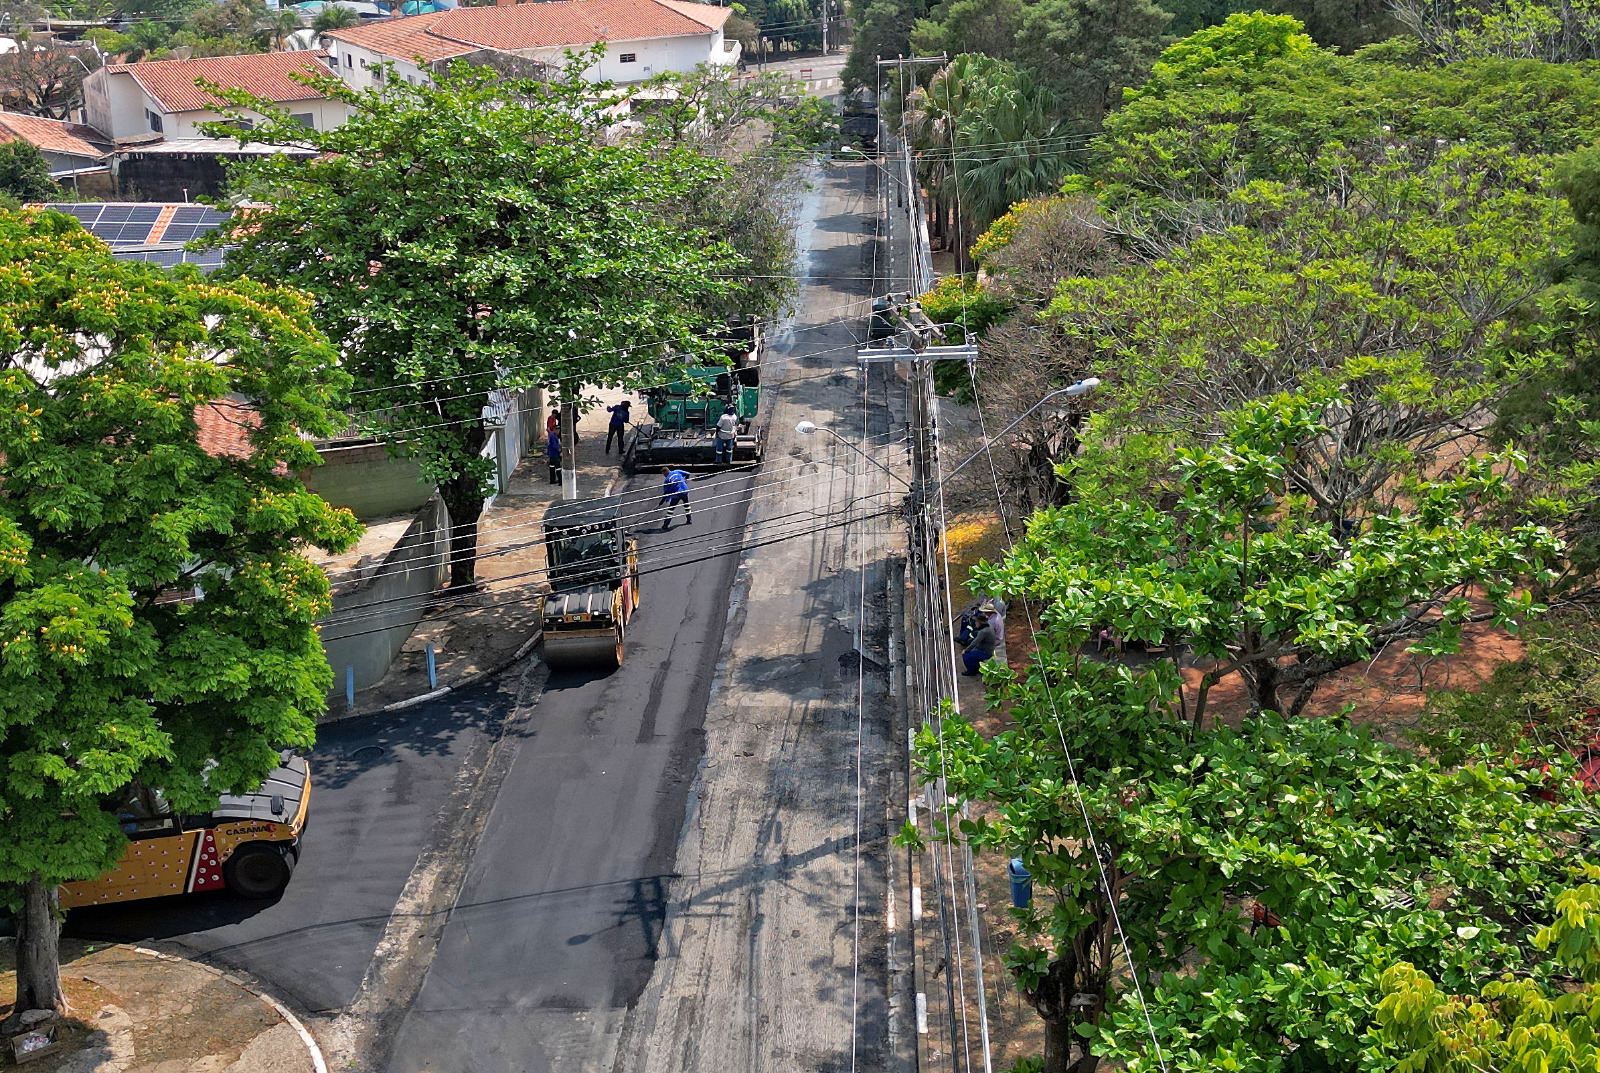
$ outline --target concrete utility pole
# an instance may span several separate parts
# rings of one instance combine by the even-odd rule
[[[828,14],[829,0],[822,0],[820,7],[821,13],[820,17],[821,47],[821,51],[824,58],[828,53]]]
[[[562,444],[562,498],[566,500],[578,500],[578,489],[576,468],[577,438],[576,434],[577,414],[575,400],[564,397],[561,404],[560,424]],[[564,388],[563,395],[568,394]]]

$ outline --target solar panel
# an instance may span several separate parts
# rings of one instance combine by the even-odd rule
[[[172,224],[196,224],[201,222],[205,219],[207,214],[213,211],[209,207],[201,205],[184,205],[176,209],[172,217]]]

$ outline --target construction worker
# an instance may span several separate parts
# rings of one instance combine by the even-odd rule
[[[631,419],[630,408],[632,403],[628,400],[624,400],[618,404],[606,408],[611,415],[605,450],[606,455],[610,452],[613,440],[618,443],[619,454],[625,446],[625,428]]]
[[[662,526],[662,530],[670,530],[674,508],[680,503],[683,507],[686,524],[692,524],[692,515],[689,503],[689,478],[687,473],[678,469],[669,469],[665,475],[661,503],[665,510]]]
[[[715,439],[715,459],[718,464],[732,464],[738,428],[738,419],[735,407],[730,403],[725,406],[724,412],[717,421]]]
[[[561,484],[562,452],[561,442],[559,431],[548,431],[547,436],[547,455],[549,466],[550,484],[555,485]]]
[[[998,645],[998,640],[994,628],[986,617],[964,649],[962,656],[964,667],[963,676],[977,676],[982,662],[992,658]]]

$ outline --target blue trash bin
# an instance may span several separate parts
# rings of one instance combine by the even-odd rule
[[[1010,883],[1013,906],[1017,908],[1027,908],[1031,903],[1031,874],[1025,869],[1022,858],[1018,857],[1008,860],[1007,871]]]

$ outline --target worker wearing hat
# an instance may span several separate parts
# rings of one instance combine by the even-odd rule
[[[732,464],[739,422],[734,404],[728,403],[716,425],[716,463]]]

